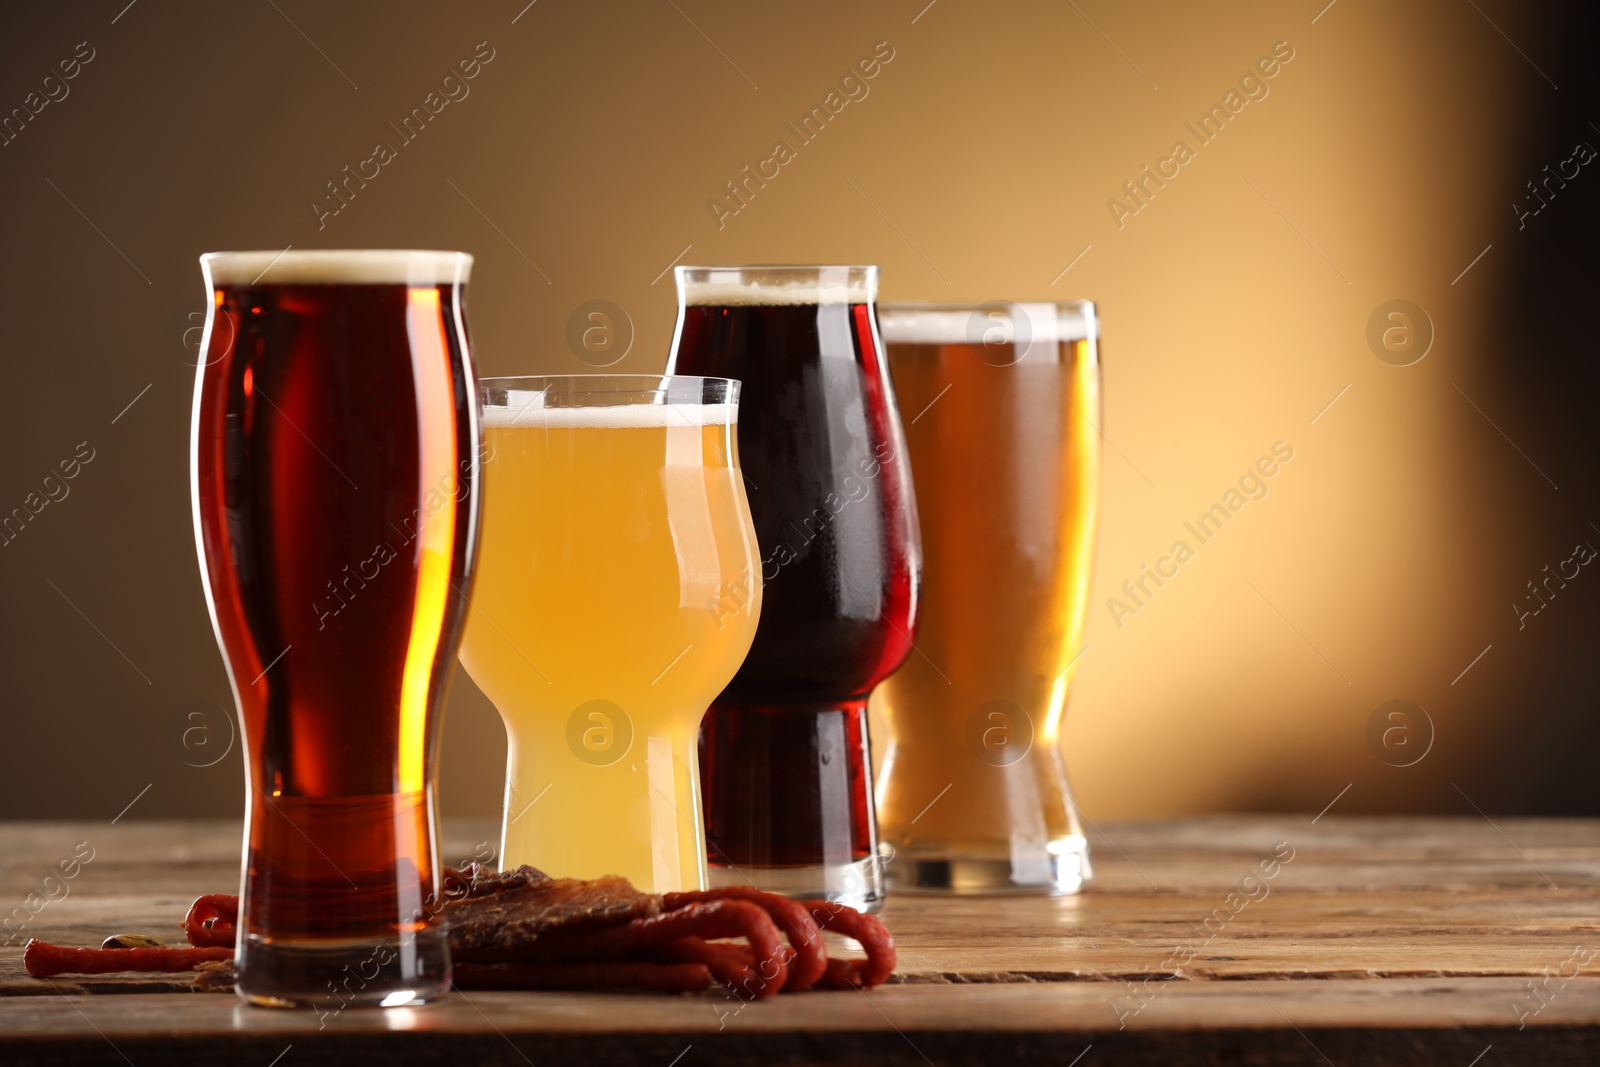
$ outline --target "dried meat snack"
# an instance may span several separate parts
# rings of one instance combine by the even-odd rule
[[[747,886],[657,895],[642,893],[618,875],[589,880],[553,877],[528,866],[498,873],[476,864],[444,871],[442,915],[447,922],[456,984],[467,989],[628,989],[692,993],[719,983],[746,1000],[813,988],[867,988],[885,982],[896,964],[893,938],[878,919],[840,904],[824,901],[799,902]],[[238,897],[210,893],[195,900],[182,924],[191,948],[169,948],[139,934],[109,939],[103,948],[71,948],[30,940],[23,956],[28,973],[39,977],[129,971],[197,971],[197,989],[228,989],[239,911]],[[867,953],[864,959],[830,959],[822,935],[823,929],[856,939]]]

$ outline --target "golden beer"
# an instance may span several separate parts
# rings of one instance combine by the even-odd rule
[[[1098,508],[1100,467],[1100,379],[1092,304],[951,306],[884,305],[880,320],[905,426],[921,520],[925,571],[918,651],[878,689],[878,703],[892,730],[876,793],[881,837],[897,850],[888,870],[892,886],[974,891],[1032,887],[1059,892],[1074,892],[1089,873],[1087,852],[1058,748],[1060,727],[1085,621]]]
[[[707,882],[695,739],[703,711],[741,664],[756,631],[760,599],[759,556],[736,453],[737,384],[717,379],[596,377],[484,381],[485,503],[475,591],[461,652],[462,664],[503,716],[510,741],[501,865],[530,864],[556,876],[624,875],[641,889],[655,893],[703,888]],[[625,383],[605,393],[601,382]]]

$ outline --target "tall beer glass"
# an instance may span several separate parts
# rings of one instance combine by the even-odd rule
[[[1060,726],[1085,622],[1098,509],[1100,473],[1100,385],[1095,308],[1079,304],[885,305],[881,319],[895,382],[907,411],[919,412],[907,432],[923,526],[927,587],[916,655],[878,691],[892,733],[877,786],[882,834],[897,850],[890,872],[892,886],[978,892],[1005,890],[1075,892],[1090,875],[1089,857],[1058,747]]]
[[[921,563],[916,509],[900,423],[875,317],[877,267],[677,267],[680,307],[671,369],[736,377],[743,382],[744,412],[738,436],[762,559],[765,602],[756,638],[743,667],[706,713],[699,740],[713,884],[756,884],[769,890],[875,908],[882,894],[866,709],[868,695],[908,656],[916,619]]]
[[[211,300],[194,397],[191,470],[194,519],[208,605],[240,714],[246,746],[247,820],[236,967],[238,992],[252,1002],[270,1005],[398,1004],[426,1000],[449,988],[449,959],[444,925],[437,915],[440,874],[435,835],[434,786],[438,728],[470,581],[478,512],[477,414],[463,303],[472,257],[456,252],[386,251],[304,252],[212,253],[201,258]]]
[[[625,875],[640,889],[659,893],[706,888],[705,848],[694,745],[703,708],[734,674],[756,630],[761,601],[755,536],[739,471],[737,381],[681,376],[587,375],[571,378],[486,378],[481,386],[485,436],[485,520],[477,589],[461,652],[463,665],[506,722],[509,750],[501,863],[530,864],[557,876]]]

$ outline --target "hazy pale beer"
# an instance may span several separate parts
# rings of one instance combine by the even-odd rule
[[[501,865],[531,864],[557,876],[624,875],[643,891],[666,892],[705,887],[705,852],[695,747],[701,713],[740,665],[755,633],[760,605],[759,558],[737,460],[738,384],[720,379],[597,375],[547,379],[486,379],[483,384],[486,506],[474,606],[461,651],[462,663],[503,716],[510,742]]]
[[[472,258],[458,252],[371,251],[210,253],[201,260],[212,298],[194,396],[192,439],[193,509],[208,605],[236,699],[246,746],[247,820],[237,967],[239,993],[262,1004],[408,1003],[438,995],[449,987],[449,954],[441,920],[433,790],[439,724],[470,584],[478,505],[476,403],[462,301]]]
[[[1100,484],[1100,387],[1095,310],[1089,302],[1068,304],[884,305],[880,320],[902,409],[915,417],[906,430],[920,513],[926,578],[918,650],[877,692],[892,732],[878,784],[879,832],[897,851],[889,872],[892,886],[977,891],[1030,887],[1075,892],[1091,869],[1057,745],[1087,607]]]

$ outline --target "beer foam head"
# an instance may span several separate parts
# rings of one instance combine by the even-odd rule
[[[746,307],[763,306],[793,306],[872,302],[877,296],[877,268],[872,266],[819,266],[815,267],[679,267],[675,270],[680,296],[686,306]]]
[[[1094,305],[1087,302],[1056,303],[1042,302],[1013,303],[993,302],[981,305],[886,304],[879,307],[880,330],[886,343],[917,344],[1045,344],[1098,339]]]
[[[737,422],[737,406],[729,403],[679,403],[565,406],[545,407],[540,404],[545,398],[543,393],[512,391],[505,394],[507,401],[506,405],[485,405],[482,410],[482,424],[485,428],[582,429],[662,428],[733,424]]]
[[[474,257],[466,253],[446,251],[369,249],[363,250],[287,250],[207,253],[200,260],[210,286],[265,284],[389,284],[424,286],[467,283]]]

